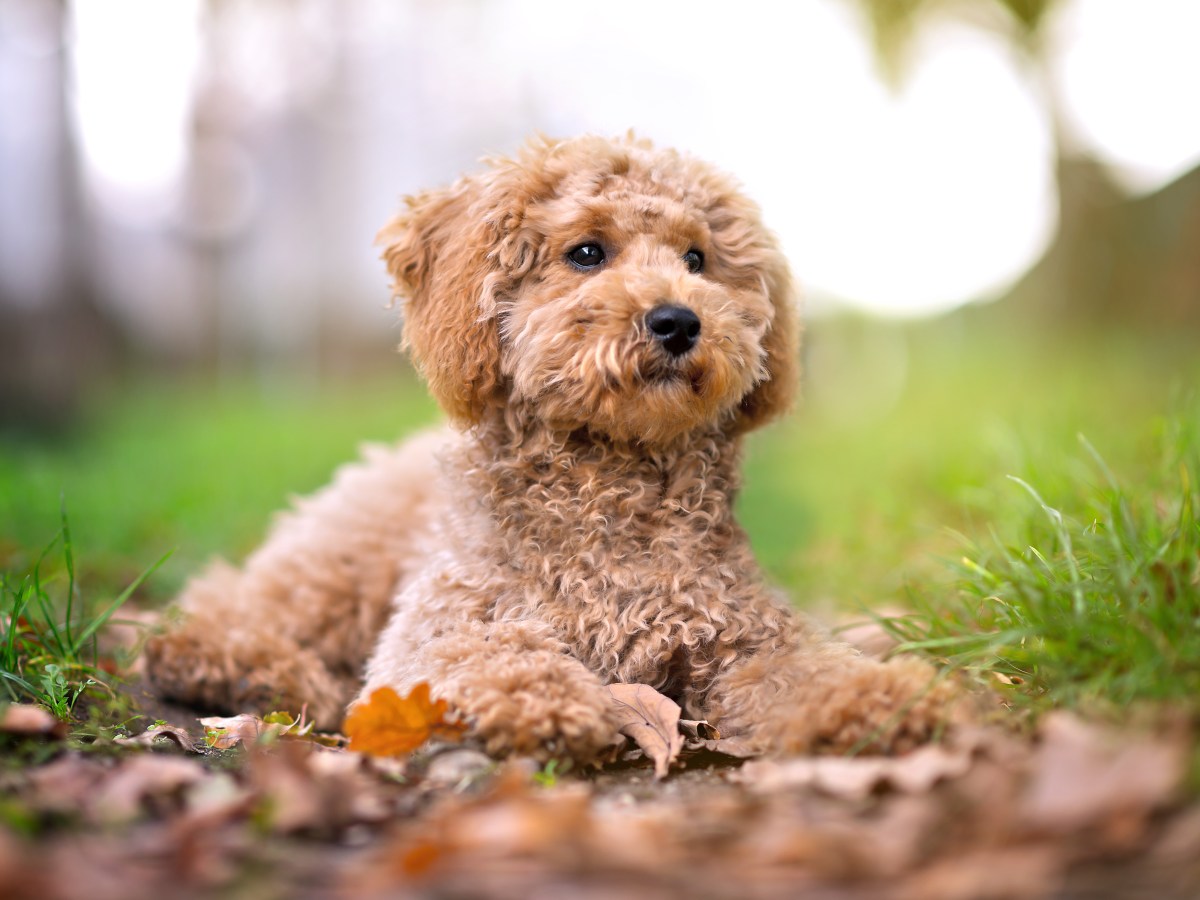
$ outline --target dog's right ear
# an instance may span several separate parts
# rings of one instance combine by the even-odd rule
[[[504,295],[531,266],[537,245],[520,227],[524,209],[500,166],[485,174],[463,178],[448,188],[429,191],[406,199],[407,209],[386,225],[375,238],[393,281],[393,294],[403,301],[403,343],[435,398],[452,418],[467,424],[478,421],[485,408],[503,401],[497,310]]]

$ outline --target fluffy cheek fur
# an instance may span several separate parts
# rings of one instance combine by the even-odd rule
[[[625,272],[615,269],[580,278],[572,273],[540,279],[522,293],[504,316],[503,366],[512,386],[512,398],[552,427],[573,429],[585,426],[619,440],[662,443],[733,414],[742,398],[768,377],[763,339],[773,316],[773,306],[764,294],[726,288],[695,277],[641,269]],[[692,309],[702,321],[698,345],[682,358],[670,357],[643,325],[646,312],[662,302],[680,303]]]

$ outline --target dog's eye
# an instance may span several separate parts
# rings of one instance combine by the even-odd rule
[[[704,256],[702,252],[696,249],[692,249],[683,255],[683,259],[691,273],[696,274],[703,270],[704,263]]]
[[[567,257],[570,262],[581,269],[591,269],[601,264],[605,259],[605,253],[599,245],[594,243],[585,243],[568,252]]]

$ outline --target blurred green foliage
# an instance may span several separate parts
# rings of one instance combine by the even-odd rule
[[[915,38],[922,28],[937,20],[956,20],[972,24],[1003,36],[1026,52],[1036,54],[1044,25],[1055,8],[1063,5],[1061,0],[848,0],[862,14],[877,59],[885,75],[894,82],[900,80],[905,69],[909,64]]]
[[[259,542],[273,512],[285,506],[290,496],[320,487],[339,463],[352,459],[360,442],[388,441],[437,420],[437,410],[413,375],[397,361],[395,373],[325,388],[243,379],[214,384],[147,379],[97,396],[90,414],[73,432],[50,440],[21,434],[0,434],[0,568],[24,569],[58,531],[60,502],[69,515],[80,560],[80,579],[99,592],[118,590],[167,550],[176,552],[146,587],[152,596],[172,595],[184,578],[216,553],[239,559]]]

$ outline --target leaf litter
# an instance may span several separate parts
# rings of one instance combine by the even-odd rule
[[[632,740],[653,761],[657,778],[664,778],[683,747],[683,735],[680,729],[681,707],[648,685],[617,683],[607,686],[619,716],[619,732]]]
[[[1194,742],[1186,723],[1146,731],[1097,725],[1066,713],[1047,714],[1031,739],[993,728],[960,728],[941,742],[900,757],[800,757],[742,760],[748,749],[704,723],[681,721],[677,704],[643,684],[611,686],[631,740],[618,765],[551,770],[529,759],[491,760],[464,738],[462,724],[424,689],[386,699],[343,727],[349,737],[317,735],[300,715],[238,716],[196,724],[159,722],[141,734],[83,746],[25,712],[0,711],[0,748],[55,748],[48,761],[0,769],[0,896],[101,900],[153,894],[344,897],[429,897],[621,896],[899,898],[1194,897],[1200,887],[1200,808],[1185,787]]]

